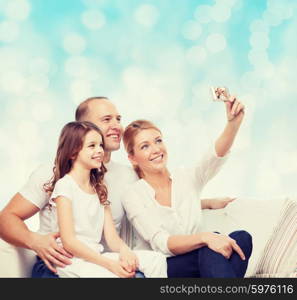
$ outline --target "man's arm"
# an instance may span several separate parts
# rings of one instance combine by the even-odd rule
[[[35,233],[31,232],[23,221],[34,215],[39,211],[39,208],[25,199],[21,194],[17,193],[0,213],[0,234],[1,238],[10,243],[16,246],[25,248],[32,249],[32,242],[34,238]]]
[[[56,272],[56,270],[52,265],[52,263],[62,267],[72,262],[66,257],[73,257],[57,244],[55,240],[59,235],[58,233],[54,233],[43,235],[30,231],[24,222],[27,219],[39,212],[39,208],[26,199],[19,193],[17,193],[0,213],[0,237],[6,241],[16,246],[33,250],[46,264],[51,271]]]
[[[201,208],[204,209],[220,209],[226,207],[229,203],[233,202],[236,198],[226,197],[220,197],[218,198],[207,198],[201,199]]]

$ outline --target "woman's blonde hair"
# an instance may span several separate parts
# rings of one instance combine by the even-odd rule
[[[129,156],[130,155],[134,155],[135,138],[138,133],[144,130],[149,129],[154,129],[160,132],[162,131],[151,122],[146,120],[137,120],[132,122],[125,128],[125,130],[123,136],[123,140],[125,148]],[[133,166],[135,171],[137,174],[139,178],[143,178],[143,173],[139,166]]]

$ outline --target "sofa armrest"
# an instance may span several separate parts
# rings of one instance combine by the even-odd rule
[[[31,273],[32,267],[36,260],[36,254],[31,250],[25,249],[18,247],[16,247],[6,242],[0,238],[0,278],[18,278],[31,277]]]

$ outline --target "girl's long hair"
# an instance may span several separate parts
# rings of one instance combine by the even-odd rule
[[[56,182],[70,172],[73,166],[73,163],[76,159],[78,154],[82,148],[86,134],[90,131],[93,130],[97,132],[101,135],[103,144],[103,149],[105,149],[104,138],[102,133],[98,127],[94,124],[90,122],[85,121],[75,122],[71,122],[65,125],[62,130],[59,138],[58,147],[54,164],[53,172],[54,174],[51,180],[44,184],[44,189],[49,195],[53,192]],[[104,175],[107,170],[102,162],[101,168],[97,169],[91,169],[90,176],[90,183],[95,189],[98,195],[101,204],[106,205],[111,204],[107,199],[108,194],[107,189],[103,181]]]

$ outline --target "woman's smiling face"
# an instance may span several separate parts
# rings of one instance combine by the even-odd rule
[[[138,133],[135,137],[134,142],[133,154],[129,154],[129,159],[134,166],[138,166],[142,171],[144,173],[160,172],[166,168],[167,160],[167,151],[160,132],[152,127],[148,129],[144,129]]]

